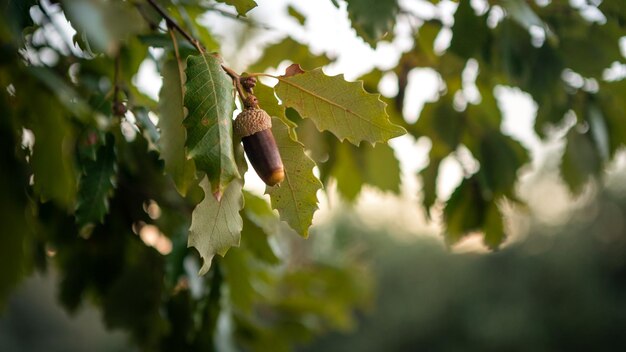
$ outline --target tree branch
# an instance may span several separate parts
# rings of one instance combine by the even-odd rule
[[[200,42],[187,32],[186,30],[176,23],[174,19],[169,16],[154,0],[147,0],[150,5],[165,19],[167,24],[169,28],[173,28],[177,31],[188,41],[203,55],[206,51]]]

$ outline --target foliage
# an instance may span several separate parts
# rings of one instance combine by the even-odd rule
[[[345,214],[338,219],[336,238],[348,243],[357,240],[367,243],[366,250],[376,263],[375,274],[379,283],[376,311],[362,317],[358,330],[345,334],[333,333],[316,341],[302,351],[398,351],[417,350],[440,351],[496,351],[617,349],[625,343],[622,331],[626,318],[621,312],[626,306],[624,294],[626,239],[624,227],[610,220],[626,218],[626,198],[624,192],[604,191],[586,206],[576,210],[567,224],[547,227],[536,219],[531,219],[532,232],[529,237],[490,255],[475,253],[451,253],[430,236],[422,236],[411,241],[390,239],[389,235],[398,235],[370,229],[356,217]],[[595,217],[585,216],[592,208]]]
[[[501,86],[519,87],[537,103],[536,132],[547,139],[556,127],[566,136],[561,166],[562,177],[574,194],[582,191],[590,180],[601,180],[603,170],[626,141],[623,127],[625,80],[606,76],[606,68],[624,61],[618,45],[626,26],[626,6],[617,1],[604,1],[596,8],[606,20],[586,19],[584,9],[559,0],[546,5],[520,0],[489,1],[479,14],[468,0],[457,2],[453,25],[438,14],[423,18],[397,1],[350,0],[332,3],[345,10],[357,35],[372,47],[392,38],[398,20],[408,17],[413,25],[413,47],[404,53],[394,68],[373,71],[358,82],[347,82],[343,76],[327,76],[319,66],[332,62],[332,54],[311,54],[306,45],[289,36],[270,46],[243,77],[273,77],[279,84],[242,89],[239,76],[219,57],[221,43],[200,20],[207,11],[255,26],[250,14],[257,5],[254,0],[182,1],[150,0],[0,1],[0,168],[0,212],[4,230],[0,238],[0,304],[23,275],[52,266],[61,273],[60,300],[69,311],[76,310],[86,298],[99,304],[108,327],[126,329],[142,350],[215,349],[220,318],[232,322],[232,345],[253,350],[284,350],[325,330],[350,328],[354,310],[368,305],[372,290],[359,257],[303,254],[305,245],[293,232],[307,238],[318,206],[318,192],[336,180],[337,190],[348,202],[355,202],[365,183],[393,193],[400,193],[400,165],[387,140],[406,134],[431,140],[430,164],[418,173],[422,181],[422,201],[429,215],[442,215],[447,243],[453,244],[471,232],[480,232],[489,248],[498,248],[507,237],[499,205],[506,201],[521,202],[514,192],[520,168],[529,162],[528,150],[501,130],[502,115],[495,92]],[[231,124],[238,101],[253,92],[273,119],[273,132],[284,163],[285,182],[266,189],[269,200],[243,190],[246,163]],[[427,103],[416,122],[402,117],[409,75],[416,68],[434,69],[443,83],[436,101]],[[477,170],[469,170],[449,199],[442,199],[436,191],[443,159],[463,160],[461,150],[468,151],[478,164]],[[157,102],[140,91],[133,80],[143,62],[153,63],[164,80]],[[397,77],[398,96],[386,99],[375,92],[381,79],[388,74]],[[463,74],[474,63],[480,68],[475,83],[480,98],[470,100]],[[286,60],[294,62],[282,75],[264,73]],[[435,48],[436,41],[450,31],[453,35],[448,49]],[[71,38],[59,24],[65,18],[77,33]],[[288,11],[302,27],[307,18],[291,7]],[[422,4],[432,9],[451,3],[432,0]],[[443,214],[430,211],[443,204]]]

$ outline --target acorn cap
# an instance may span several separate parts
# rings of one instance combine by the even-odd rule
[[[248,109],[244,109],[236,118],[233,124],[233,128],[236,135],[242,138],[264,130],[272,128],[271,118],[264,109],[256,108],[250,108]]]

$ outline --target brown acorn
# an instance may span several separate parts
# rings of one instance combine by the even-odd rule
[[[271,131],[271,118],[263,109],[259,108],[256,99],[253,95],[249,95],[246,99],[245,104],[245,108],[235,119],[233,126],[236,135],[241,137],[246,155],[259,177],[269,186],[273,186],[283,181],[284,177],[284,168],[274,137]]]

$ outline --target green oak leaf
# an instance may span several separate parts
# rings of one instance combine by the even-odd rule
[[[385,144],[378,144],[374,147],[366,144],[356,147],[346,143],[343,143],[337,146],[337,153],[331,173],[337,181],[337,185],[339,192],[349,200],[354,200],[361,190],[362,184],[368,184],[374,186],[383,191],[399,192],[400,176],[400,168],[399,163],[395,156],[392,148]]]
[[[245,207],[244,211],[247,218],[257,226],[263,230],[266,234],[270,235],[276,233],[278,230],[280,220],[277,215],[272,209],[266,200],[249,192],[244,191],[244,195]]]
[[[275,91],[286,107],[292,107],[304,118],[310,118],[320,131],[329,130],[342,141],[346,139],[357,146],[364,140],[371,143],[382,142],[406,133],[404,128],[390,123],[385,109],[386,104],[380,100],[379,95],[366,93],[361,82],[346,82],[342,76],[326,76],[320,68],[306,72],[298,71],[297,65],[292,65],[286,71],[292,75],[278,76],[279,84],[275,87]]]
[[[518,169],[528,162],[529,158],[527,153],[520,143],[502,134],[498,131],[492,131],[484,134],[481,138],[479,147],[476,155],[481,164],[481,173],[484,177],[490,191],[497,195],[505,195],[511,198],[515,198],[514,191],[514,185],[517,179],[517,173]],[[473,154],[476,151],[472,150]]]
[[[247,248],[258,260],[271,265],[275,265],[281,262],[280,260],[274,252],[268,240],[269,238],[262,228],[258,226],[246,216],[243,219],[242,242],[242,246]]]
[[[188,247],[193,247],[197,249],[204,261],[199,273],[200,275],[204,275],[210,269],[212,258],[217,254],[224,256],[230,247],[239,246],[243,223],[239,211],[243,208],[242,183],[240,180],[235,180],[228,185],[220,201],[210,195],[211,187],[206,177],[199,183],[205,194],[204,200],[197,205],[192,214],[192,222],[189,230]]]
[[[76,178],[74,160],[71,147],[74,141],[73,130],[64,110],[53,96],[46,94],[40,94],[38,102],[30,107],[28,128],[32,130],[35,136],[35,142],[31,159],[30,159],[33,171],[34,185],[35,192],[41,197],[42,201],[53,200],[64,206],[70,206],[74,204],[76,192]]]
[[[108,135],[105,144],[98,148],[95,160],[86,160],[83,164],[83,174],[80,179],[76,211],[75,214],[77,224],[81,227],[91,223],[102,222],[109,209],[109,199],[112,195],[115,187],[114,179],[116,174],[116,162],[115,143],[112,135]]]
[[[626,116],[626,102],[623,98],[626,94],[626,80],[614,82],[607,82],[601,89],[599,96],[598,106],[593,108],[599,108],[608,132],[609,144],[609,155],[614,158],[615,153],[619,151],[622,146],[626,144],[626,130],[622,125],[624,116]]]
[[[187,79],[185,87],[184,105],[188,110],[188,114],[183,123],[187,130],[187,140],[188,156],[193,159],[198,170],[206,172],[211,186],[211,194],[219,199],[227,185],[235,178],[240,177],[234,156],[232,133],[232,118],[234,107],[233,86],[232,81],[222,68],[220,59],[208,54],[188,57],[186,71]]]
[[[599,174],[602,169],[602,162],[597,149],[589,133],[579,133],[574,126],[567,135],[567,144],[562,159],[562,163],[560,168],[563,179],[569,187],[572,193],[579,194],[582,190],[584,185],[590,178]]]
[[[288,59],[293,62],[296,62],[305,68],[314,68],[324,66],[330,63],[332,60],[325,55],[315,55],[311,53],[309,47],[296,41],[290,37],[288,37],[283,39],[279,42],[264,49],[264,53],[249,69],[250,72],[262,72],[271,67],[276,67],[284,60]],[[289,55],[285,57],[285,53],[289,53]]]
[[[349,201],[354,201],[361,190],[363,182],[363,176],[359,169],[359,166],[355,157],[349,145],[342,143],[337,146],[336,150],[336,160],[331,174],[336,179],[338,191]]]
[[[353,27],[356,31],[358,35],[373,47],[375,47],[378,41],[382,39],[392,31],[399,8],[398,4],[396,0],[347,0],[348,5],[347,9]]]
[[[163,85],[160,92],[159,101],[159,128],[161,133],[161,137],[158,143],[161,151],[160,155],[164,162],[165,172],[171,175],[178,191],[181,195],[185,196],[189,188],[195,180],[195,165],[193,160],[187,159],[185,153],[185,149],[186,131],[183,125],[184,116],[182,75],[184,71],[179,66],[176,60],[168,60],[163,65],[161,72],[163,79]]]
[[[279,185],[266,188],[266,194],[270,195],[272,208],[277,209],[280,215],[281,220],[285,221],[299,234],[304,237],[308,237],[308,230],[311,225],[313,216],[318,207],[316,192],[323,186],[318,178],[314,176],[312,170],[315,164],[305,153],[303,145],[297,141],[294,129],[277,118],[273,118],[272,129],[284,166],[285,176],[284,181]]]
[[[401,172],[399,162],[395,155],[393,148],[386,144],[378,144],[374,147],[367,145],[361,146],[364,162],[364,175],[366,183],[376,187],[383,191],[389,191],[395,193],[399,193],[401,181],[400,176]]]
[[[479,182],[475,176],[468,179],[464,179],[460,185],[453,192],[444,209],[444,216],[446,227],[446,242],[453,244],[457,242],[472,231],[477,231],[481,229],[484,221],[485,207],[485,202],[482,196]]]
[[[504,227],[503,218],[501,213],[497,206],[496,202],[492,201],[487,207],[484,220],[483,229],[484,233],[483,242],[486,245],[491,249],[497,249],[502,243],[506,237],[506,232],[505,234]]]
[[[464,58],[469,58],[473,56],[481,50],[488,38],[489,32],[489,28],[486,23],[487,15],[481,17],[477,16],[469,1],[461,1],[454,15],[454,26],[452,27],[453,35],[450,44],[450,51]]]
[[[245,16],[247,12],[248,12],[257,6],[256,2],[252,0],[216,0],[219,2],[227,4],[235,7],[237,11],[237,13],[241,16]]]
[[[504,230],[502,215],[497,205],[497,198],[492,198],[486,199],[484,190],[481,186],[480,176],[476,174],[462,182],[453,193],[448,201],[444,210],[444,217],[446,225],[446,242],[453,244],[472,232],[477,231],[483,231],[483,243],[492,249],[497,249],[507,236]]]
[[[444,157],[439,156],[431,150],[429,157],[430,160],[428,166],[419,172],[422,182],[422,192],[423,196],[422,203],[426,211],[427,217],[431,215],[430,209],[435,202],[437,198],[437,179],[440,165]]]

